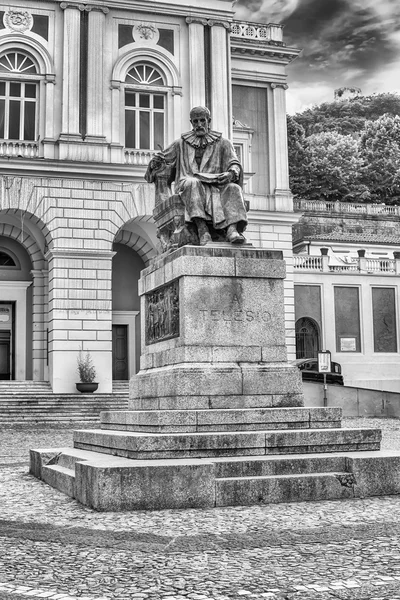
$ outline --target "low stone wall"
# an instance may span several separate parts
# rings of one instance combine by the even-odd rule
[[[400,393],[345,386],[333,385],[328,385],[327,396],[327,405],[330,407],[338,407],[342,408],[344,417],[377,417],[400,418]],[[304,394],[305,406],[310,407],[318,407],[323,406],[323,384],[306,382],[304,384]]]

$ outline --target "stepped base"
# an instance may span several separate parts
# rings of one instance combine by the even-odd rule
[[[31,473],[91,508],[102,511],[141,510],[157,510],[169,508],[199,508],[241,505],[247,505],[354,498],[400,493],[400,452],[358,452],[331,454],[315,454],[280,457],[226,458],[160,460],[133,460],[76,449],[31,450]]]

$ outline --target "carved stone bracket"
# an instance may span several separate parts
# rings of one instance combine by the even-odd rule
[[[56,78],[55,74],[46,74],[45,76],[44,83],[45,85],[50,84],[56,84]]]

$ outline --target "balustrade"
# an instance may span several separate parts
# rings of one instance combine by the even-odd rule
[[[315,212],[338,213],[356,214],[377,215],[400,216],[400,206],[390,206],[383,204],[369,204],[325,201],[323,200],[310,200],[294,199],[294,210],[301,212]]]
[[[37,158],[39,153],[38,152],[38,145],[36,142],[10,141],[4,140],[0,142],[0,157],[10,157]]]
[[[149,162],[153,157],[156,153],[156,151],[148,150],[129,150],[125,149],[125,162],[126,164],[142,166],[147,166]]]

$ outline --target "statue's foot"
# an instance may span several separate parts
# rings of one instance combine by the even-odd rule
[[[204,232],[200,234],[199,235],[199,242],[200,246],[203,246],[210,242],[212,242],[212,238],[209,232],[207,231]]]
[[[244,236],[238,232],[236,226],[232,225],[228,227],[226,237],[227,241],[228,241],[233,244],[242,244],[246,241]]]

